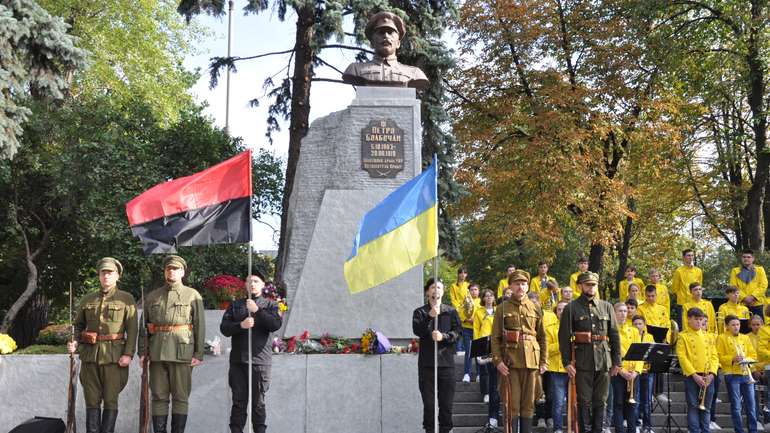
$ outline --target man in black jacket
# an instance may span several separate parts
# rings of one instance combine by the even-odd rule
[[[246,279],[246,287],[248,298],[234,301],[224,313],[220,326],[221,334],[232,338],[232,346],[228,379],[232,392],[232,405],[230,421],[230,433],[242,433],[247,419],[248,395],[248,366],[249,358],[248,341],[249,329],[251,329],[252,391],[252,425],[255,433],[266,432],[265,392],[269,389],[272,351],[270,334],[280,328],[282,323],[278,305],[273,301],[262,296],[262,291],[265,285],[264,277],[258,270]]]
[[[423,403],[423,427],[427,433],[434,433],[434,365],[437,366],[438,385],[439,423],[441,433],[449,433],[452,429],[452,408],[455,384],[454,357],[456,353],[455,343],[461,334],[461,323],[458,313],[452,306],[441,304],[441,299],[443,295],[443,283],[439,281],[435,283],[431,278],[424,287],[427,303],[413,311],[413,332],[420,338],[419,345],[418,368],[418,381]],[[434,364],[434,340],[438,346],[437,363]],[[436,316],[438,319],[438,330],[434,330]]]

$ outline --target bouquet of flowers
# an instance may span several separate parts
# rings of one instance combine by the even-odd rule
[[[262,292],[263,296],[276,302],[279,308],[279,312],[281,315],[288,310],[288,306],[285,297],[285,289],[277,287],[273,282],[267,282]]]
[[[230,302],[242,295],[245,295],[245,282],[239,278],[231,275],[221,274],[208,279],[203,285],[203,286],[215,299],[218,305],[222,309],[226,309]]]
[[[344,349],[349,346],[349,340],[343,337],[333,336],[328,333],[324,333],[320,339],[319,342],[323,348],[325,353],[349,353],[344,351]]]
[[[7,354],[11,353],[17,349],[16,343],[10,335],[0,333],[0,354]]]
[[[368,327],[363,333],[361,339],[361,347],[362,353],[371,354],[381,354],[389,352],[391,349],[391,344],[385,335]]]

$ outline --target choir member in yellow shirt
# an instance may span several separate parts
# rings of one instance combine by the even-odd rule
[[[554,311],[557,320],[549,326],[545,327],[547,339],[548,361],[548,370],[547,372],[550,376],[549,384],[550,383],[548,394],[551,398],[550,416],[552,420],[553,430],[554,433],[561,432],[563,427],[563,420],[562,413],[566,400],[566,396],[568,381],[568,376],[562,362],[558,338],[559,321],[561,320],[562,314],[567,302],[563,300],[556,304]]]
[[[662,278],[660,273],[656,268],[651,268],[648,274],[649,281],[649,285],[653,285],[656,287],[657,299],[657,303],[663,306],[668,310],[670,310],[670,298],[668,288],[665,283],[662,282]]]
[[[764,268],[754,263],[755,258],[752,250],[746,248],[741,255],[741,266],[733,268],[730,273],[730,285],[736,286],[740,292],[740,301],[750,309],[753,314],[761,315],[766,299],[766,293],[768,286],[768,280]]]
[[[617,433],[635,433],[638,416],[637,406],[639,399],[639,388],[637,380],[643,368],[643,362],[637,361],[622,361],[621,367],[617,375],[611,378],[613,393],[613,424]],[[628,310],[626,303],[618,302],[614,306],[620,339],[621,351],[621,358],[625,356],[631,344],[640,342],[640,333],[627,318]],[[625,419],[626,427],[622,426]]]
[[[541,292],[545,291],[546,285],[548,281],[552,281],[556,284],[556,279],[549,275],[548,276],[549,265],[545,262],[538,262],[538,274],[531,279],[530,291],[541,295]]]
[[[657,286],[650,284],[645,287],[645,301],[638,308],[637,314],[643,317],[647,325],[656,326],[654,327],[670,328],[670,319],[668,309],[658,303],[657,290]],[[670,342],[670,332],[667,336],[666,341]]]
[[[714,379],[719,367],[719,359],[710,337],[701,328],[705,316],[704,312],[697,307],[693,307],[686,312],[687,323],[686,330],[679,334],[676,345],[676,354],[685,379],[685,392],[687,407],[688,432],[701,432],[708,433],[710,429],[710,419],[714,389]],[[698,408],[702,401],[705,407],[705,411]],[[701,398],[701,390],[705,390],[705,397]]]
[[[642,419],[642,432],[648,432],[652,431],[651,411],[652,409],[652,399],[654,387],[654,381],[655,375],[649,372],[650,367],[648,363],[644,363],[642,373],[638,379],[640,400],[639,401],[639,415]],[[647,324],[643,315],[637,315],[632,318],[632,322],[635,328],[637,328],[640,334],[640,342],[645,343],[655,343],[653,336],[647,332]]]
[[[758,315],[751,316],[750,325],[751,332],[747,334],[752,344],[756,353],[758,354],[759,348],[759,332],[764,324],[763,321],[762,316]],[[760,380],[762,371],[764,370],[764,363],[759,361],[752,366],[752,371],[755,372],[754,376],[755,380]]]
[[[478,284],[472,283],[468,289],[470,300],[466,300],[458,311],[462,327],[462,342],[465,349],[464,360],[464,371],[463,382],[469,383],[472,363],[471,352],[470,348],[474,333],[473,320],[473,315],[475,311],[480,305],[479,293],[480,289]],[[476,366],[476,373],[477,379],[479,374],[478,363]]]
[[[745,361],[756,360],[757,356],[747,335],[740,334],[740,321],[737,316],[730,314],[725,317],[725,331],[717,339],[716,347],[730,402],[733,427],[737,433],[744,433],[741,413],[741,409],[745,407],[747,418],[747,428],[750,433],[755,433],[757,429],[756,407],[754,386],[749,366],[741,363]]]
[[[715,311],[711,302],[702,298],[703,289],[700,283],[696,282],[692,282],[690,285],[690,300],[683,306],[684,315],[687,316],[687,311],[693,308],[699,308],[706,315],[707,321],[707,327],[703,329],[705,331],[709,333],[716,333]],[[688,320],[688,327],[689,325],[689,318]]]
[[[571,274],[570,279],[570,287],[572,288],[574,296],[576,297],[580,296],[580,288],[577,283],[577,279],[580,274],[587,272],[589,267],[589,263],[588,259],[584,256],[580,256],[577,261],[578,271]]]
[[[683,265],[676,269],[672,277],[672,291],[676,298],[677,305],[684,306],[691,298],[690,285],[696,281],[699,285],[703,285],[703,274],[701,269],[694,265],[695,252],[691,249],[685,249],[682,255]]]
[[[508,279],[510,276],[516,269],[515,265],[509,264],[506,269],[506,273],[505,277],[499,280],[497,291],[497,298],[503,298],[505,289],[510,285]]]
[[[449,287],[450,300],[451,304],[459,313],[463,307],[463,303],[468,293],[470,283],[466,280],[468,275],[466,268],[460,267],[457,271],[457,280]]]
[[[637,315],[638,305],[639,307],[639,302],[635,299],[626,299],[624,303],[627,307],[627,317],[631,318],[632,317]],[[631,326],[631,321],[629,320],[627,325]]]
[[[561,300],[566,302],[568,303],[572,301],[574,297],[574,292],[571,286],[563,286],[560,291],[561,295]]]
[[[552,311],[555,306],[561,299],[561,290],[555,280],[548,280],[546,283],[545,290],[540,291],[540,304],[542,305],[543,311]]]
[[[497,373],[495,365],[491,361],[491,357],[486,357],[476,361],[480,372],[480,389],[482,394],[484,403],[488,403],[489,426],[495,427],[498,425],[499,409],[499,395],[497,389]],[[475,310],[473,318],[474,340],[485,337],[490,336],[492,331],[495,307],[495,295],[493,291],[489,289],[484,289],[481,293],[481,306]]]
[[[636,267],[633,265],[627,265],[625,272],[625,278],[618,282],[619,299],[624,300],[629,297],[629,285],[633,284],[637,285],[637,289],[644,287],[643,279],[636,277]]]
[[[739,292],[736,286],[726,286],[724,290],[728,301],[721,305],[720,305],[717,316],[717,322],[716,324],[718,333],[724,333],[725,318],[730,315],[734,315],[740,319],[749,319],[750,315],[749,309],[745,306],[738,303],[739,297]]]

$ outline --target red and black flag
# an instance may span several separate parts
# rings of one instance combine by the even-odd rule
[[[158,184],[127,203],[126,210],[132,233],[141,240],[145,254],[176,252],[178,246],[236,243],[248,243],[251,238],[250,202],[252,191],[251,151],[246,151],[207,170],[185,177]]]

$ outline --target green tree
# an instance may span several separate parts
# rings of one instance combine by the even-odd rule
[[[76,46],[76,39],[68,33],[68,27],[62,19],[51,15],[34,0],[2,0],[0,4],[0,157],[10,158],[17,152],[24,122],[28,120],[31,112],[25,105],[25,100],[31,96],[40,97],[63,98],[68,85],[67,76],[73,71],[84,66],[86,53]]]
[[[77,98],[83,96],[110,95],[111,99],[126,106],[130,101],[142,100],[150,109],[159,122],[170,123],[175,121],[183,109],[193,101],[188,91],[197,78],[194,74],[184,70],[182,63],[185,56],[193,52],[195,45],[205,33],[202,28],[194,23],[188,26],[175,10],[175,2],[171,0],[150,1],[124,0],[106,0],[97,2],[80,0],[40,0],[40,4],[50,12],[63,18],[71,26],[70,33],[78,38],[80,46],[90,52],[90,64],[73,76],[72,95]]]

